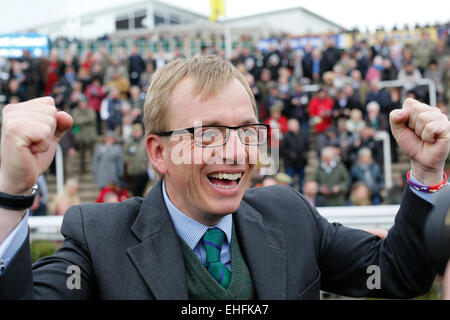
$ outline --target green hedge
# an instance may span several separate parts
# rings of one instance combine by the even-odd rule
[[[43,257],[49,256],[53,254],[55,251],[61,247],[62,243],[53,241],[32,241],[31,244],[31,251],[32,261],[33,263]]]

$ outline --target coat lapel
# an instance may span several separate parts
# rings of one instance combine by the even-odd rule
[[[238,210],[234,215],[234,222],[235,222],[241,250],[246,259],[247,264],[251,274],[258,299],[286,299],[287,293],[287,265],[284,247],[284,238],[281,230],[268,227],[263,224],[262,217],[259,213],[243,200]]]
[[[161,183],[157,183],[144,199],[140,211],[136,220],[131,229],[135,236],[141,241],[138,245],[128,248],[127,252],[130,258],[148,286],[156,299],[166,299],[175,300],[188,298],[184,262],[179,240],[164,202],[161,187]]]

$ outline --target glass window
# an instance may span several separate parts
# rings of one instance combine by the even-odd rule
[[[146,16],[139,16],[134,18],[134,25],[136,29],[145,28],[147,28],[146,21]]]
[[[129,20],[128,16],[122,16],[117,18],[116,19],[116,30],[128,30],[129,28]]]
[[[165,18],[163,14],[159,13],[155,13],[154,16],[154,22],[155,26],[162,24],[165,24]]]
[[[176,15],[171,14],[170,17],[170,24],[180,24],[180,17]]]

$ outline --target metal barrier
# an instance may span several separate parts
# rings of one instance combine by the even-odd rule
[[[57,194],[59,195],[63,194],[64,184],[64,172],[63,153],[60,144],[58,144],[56,149],[55,156],[56,176],[56,180]]]
[[[375,140],[379,141],[382,140],[383,157],[384,171],[384,175],[385,189],[387,189],[388,190],[392,188],[392,170],[391,147],[390,134],[386,131],[377,131],[375,136]]]
[[[384,206],[368,206],[350,207],[346,206],[342,207],[318,207],[317,209],[322,216],[326,218],[330,222],[338,222],[346,226],[359,229],[374,228],[382,228],[388,230],[394,223],[395,216],[399,209],[399,205],[388,205]],[[61,225],[63,220],[63,216],[47,216],[37,217],[29,217],[29,224],[32,240],[44,240],[59,241],[64,239],[60,232]]]
[[[436,107],[437,105],[437,99],[436,86],[435,82],[431,79],[427,79],[423,78],[425,79],[419,79],[413,83],[417,86],[428,86],[429,90],[429,105],[432,106]],[[401,87],[404,88],[406,84],[410,84],[410,83],[406,81],[394,80],[390,80],[388,81],[381,81],[380,84],[380,89],[383,88]]]

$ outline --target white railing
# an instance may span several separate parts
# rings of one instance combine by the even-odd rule
[[[389,190],[390,189],[392,188],[392,170],[391,147],[391,142],[389,133],[386,131],[377,131],[375,136],[375,140],[380,141],[382,141],[383,159],[384,171],[384,175],[385,189]]]
[[[415,81],[414,84],[417,86],[428,86],[429,94],[429,105],[432,106],[436,107],[437,105],[437,96],[436,85],[434,81],[430,79],[424,78]],[[406,85],[411,84],[410,82],[398,80],[389,80],[387,81],[381,81],[380,84],[380,89],[383,88],[402,87],[403,89]]]
[[[338,222],[348,227],[361,229],[372,228],[382,228],[388,230],[394,223],[395,216],[399,208],[399,205],[380,205],[382,206],[338,207],[321,207],[317,208],[320,214],[326,218],[330,222]],[[29,218],[29,224],[31,232],[31,240],[51,240],[53,241],[63,240],[60,230],[63,216],[38,216]]]

